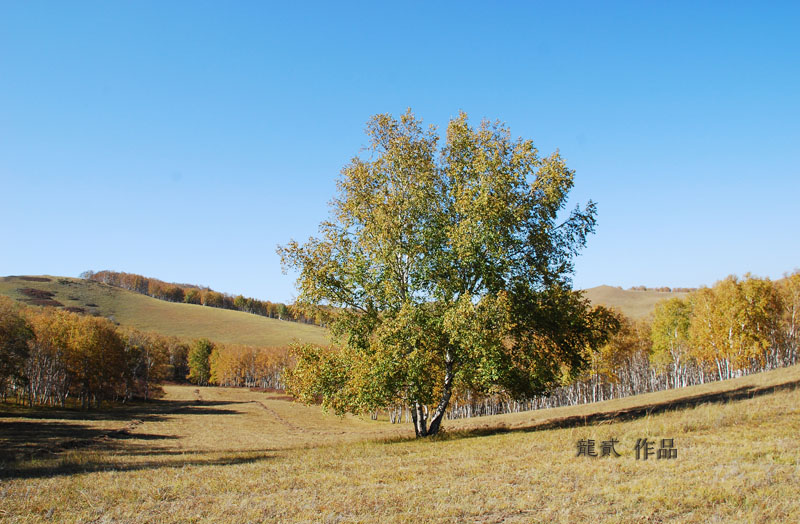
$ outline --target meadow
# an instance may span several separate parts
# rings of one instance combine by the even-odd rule
[[[294,402],[281,394],[238,389],[167,385],[164,399],[96,412],[25,408],[4,403],[0,417],[0,445],[3,467],[0,473],[0,520],[12,522],[552,522],[800,522],[800,450],[795,439],[800,429],[800,365],[747,377],[593,404],[445,422],[445,433],[432,439],[414,440],[411,425],[351,416],[342,418]],[[678,458],[636,460],[634,446],[644,437],[659,447],[661,439],[673,439]],[[576,456],[580,439],[595,439],[599,456],[602,441],[616,440],[617,457]]]

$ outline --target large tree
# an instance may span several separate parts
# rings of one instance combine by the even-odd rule
[[[214,344],[209,340],[205,338],[195,340],[188,354],[188,360],[189,374],[187,378],[191,383],[203,386],[209,385],[210,379],[210,358],[214,349]]]
[[[523,397],[542,393],[581,371],[591,350],[603,342],[615,321],[604,309],[591,309],[581,295],[571,290],[572,260],[595,227],[595,203],[563,212],[574,175],[557,153],[541,158],[531,140],[513,139],[505,125],[485,121],[472,128],[465,113],[450,121],[442,148],[434,127],[427,128],[409,111],[397,119],[385,114],[372,117],[366,130],[370,141],[366,156],[353,158],[342,170],[330,219],[320,225],[320,236],[302,244],[292,241],[278,249],[285,268],[298,269],[298,306],[328,322],[337,345],[329,349],[303,345],[295,349],[296,365],[287,376],[290,390],[306,402],[321,398],[324,406],[339,412],[362,412],[399,403],[410,405],[417,437],[437,434],[454,388]]]

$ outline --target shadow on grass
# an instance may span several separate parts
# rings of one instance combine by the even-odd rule
[[[800,388],[800,379],[784,383],[765,387],[747,386],[719,392],[700,394],[618,410],[597,412],[588,414],[547,419],[524,426],[509,427],[501,423],[497,425],[468,429],[443,430],[440,434],[430,438],[435,441],[443,441],[486,436],[516,432],[529,432],[577,427],[606,423],[627,421],[645,417],[654,414],[693,407],[708,403],[724,403],[752,398],[787,390],[795,390]],[[382,439],[377,442],[389,444],[407,442],[416,440],[413,436],[409,437],[404,436]]]
[[[45,478],[103,471],[122,472],[179,468],[190,466],[223,466],[255,463],[265,461],[275,456],[274,450],[252,450],[241,452],[179,452],[172,450],[160,451],[149,449],[133,450],[129,449],[118,452],[108,448],[105,454],[100,450],[88,459],[84,457],[73,461],[68,457],[55,457],[32,462],[30,461],[6,465],[0,464],[0,479],[22,479]],[[148,460],[137,460],[137,457],[148,457]]]
[[[13,463],[40,457],[52,456],[65,451],[94,447],[107,447],[110,443],[132,439],[149,441],[170,440],[178,439],[174,436],[142,433],[131,434],[131,426],[115,430],[111,430],[63,422],[0,422],[0,463]]]
[[[135,428],[144,422],[158,422],[177,415],[237,415],[243,412],[228,406],[241,403],[218,401],[176,401],[157,400],[149,402],[117,407],[107,410],[87,411],[75,409],[43,408],[32,408],[4,405],[5,409],[0,412],[0,464],[18,464],[35,458],[50,457],[65,451],[92,447],[100,449],[112,447],[125,441],[134,440],[157,441],[178,439],[176,436],[135,432]],[[101,421],[118,422],[125,425],[115,429],[92,427],[92,423]]]
[[[185,401],[163,400],[158,399],[145,402],[140,402],[124,405],[117,405],[109,409],[86,410],[75,408],[63,408],[38,406],[33,408],[8,404],[0,405],[0,418],[19,418],[41,420],[53,419],[64,420],[99,421],[103,420],[122,421],[137,419],[148,421],[156,421],[165,415],[184,414],[210,414],[214,415],[237,414],[241,412],[231,409],[224,409],[224,407],[243,403],[236,401],[213,401],[197,400]]]

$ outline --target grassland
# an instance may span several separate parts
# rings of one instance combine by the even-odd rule
[[[617,287],[607,286],[599,286],[584,290],[584,296],[590,300],[594,305],[603,305],[615,307],[631,318],[638,319],[647,317],[653,312],[656,304],[662,300],[677,297],[683,297],[688,294],[684,292],[642,291],[624,290]]]
[[[0,471],[0,519],[11,522],[283,522],[732,522],[800,522],[800,448],[795,440],[800,428],[800,366],[739,379],[583,406],[446,422],[446,434],[433,440],[415,441],[409,424],[397,425],[354,417],[338,418],[274,394],[232,389],[167,386],[165,400],[93,414],[53,410],[32,410],[6,405],[0,417],[0,449],[9,463]],[[674,460],[636,460],[633,447],[639,438],[672,438],[679,454]],[[609,440],[616,439],[619,457],[588,458],[575,456],[578,439]]]
[[[97,282],[74,278],[42,276],[50,281],[26,280],[20,277],[0,277],[0,294],[6,295],[17,300],[24,300],[30,298],[18,290],[28,288],[53,293],[53,299],[67,307],[80,308],[89,313],[95,313],[112,319],[121,324],[147,331],[185,338],[195,338],[206,337],[216,342],[244,344],[258,346],[285,346],[296,340],[319,344],[328,344],[327,331],[316,326],[272,319],[237,311],[219,309],[197,305],[167,302]]]

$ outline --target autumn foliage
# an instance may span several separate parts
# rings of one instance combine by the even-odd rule
[[[82,315],[58,309],[20,306],[0,296],[0,324],[6,328],[0,338],[0,346],[5,353],[13,354],[16,365],[3,368],[0,378],[0,394],[4,398],[11,396],[30,404],[55,405],[64,406],[75,403],[85,407],[98,406],[103,400],[126,401],[135,398],[147,399],[159,394],[158,384],[181,373],[185,367],[177,357],[182,351],[178,340],[118,327],[108,319]]]
[[[210,356],[210,379],[212,383],[222,386],[249,387],[279,389],[283,388],[283,372],[289,363],[289,356],[286,348],[267,348],[228,344],[215,347]]]
[[[566,405],[596,401],[738,377],[766,370],[793,365],[798,362],[798,329],[800,322],[800,271],[777,281],[746,275],[743,279],[732,276],[718,282],[714,286],[697,289],[684,298],[672,298],[658,304],[651,319],[635,321],[618,314],[622,328],[592,356],[590,368],[577,380],[566,383],[548,397],[536,399],[534,407]]]

